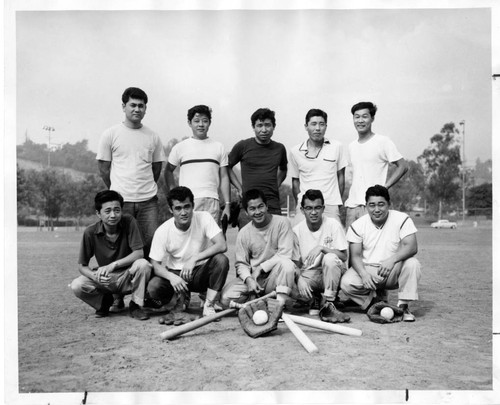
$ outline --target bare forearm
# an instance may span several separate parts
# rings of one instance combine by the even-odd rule
[[[332,253],[336,255],[337,255],[338,258],[343,261],[347,260],[347,254],[345,250],[343,251],[337,249],[333,249],[323,246],[322,247],[322,253],[325,254]]]
[[[278,186],[282,186],[281,185],[286,178],[287,172],[287,170],[283,170],[279,168],[278,169],[277,178],[278,182]]]
[[[292,178],[292,192],[294,200],[296,205],[298,204],[298,196],[300,192],[300,180],[297,178]]]
[[[153,162],[152,165],[153,176],[155,183],[157,183],[160,177],[162,168],[162,162]]]
[[[155,275],[164,279],[169,280],[170,276],[171,273],[167,270],[168,269],[159,262],[154,260],[150,260],[153,266],[154,273]]]
[[[386,188],[390,188],[396,184],[404,175],[408,170],[408,166],[406,161],[404,159],[400,159],[402,160],[392,163],[397,166],[396,170],[393,172],[391,176],[387,179],[386,184]]]
[[[172,165],[169,163],[167,163],[167,167],[165,169],[164,174],[164,178],[166,185],[167,191],[169,191],[173,188],[175,187],[175,182],[174,171],[176,167]]]
[[[111,162],[107,161],[103,161],[99,160],[98,163],[98,167],[101,178],[108,189],[110,188],[111,184],[110,176],[111,170]]]
[[[230,185],[230,180],[227,167],[222,167],[220,170],[220,178],[221,180],[220,185],[221,193],[223,197],[225,203],[229,204],[231,202]]]
[[[242,185],[239,179],[236,174],[237,173],[234,173],[233,169],[228,167],[228,171],[230,182],[238,191],[238,192],[241,196],[242,192]]]
[[[84,265],[80,264],[79,267],[79,272],[84,276],[90,279],[95,279],[95,272],[91,270],[88,266],[89,265]]]
[[[345,185],[345,169],[341,169],[341,170],[337,172],[338,184],[340,195],[342,197],[344,193]]]

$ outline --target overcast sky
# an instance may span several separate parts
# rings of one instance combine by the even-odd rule
[[[329,114],[327,137],[335,138],[346,145],[356,137],[349,108],[357,101],[374,101],[380,107],[373,129],[392,138],[406,158],[415,159],[429,144],[430,137],[441,130],[444,123],[465,121],[466,155],[469,164],[491,158],[492,111],[491,74],[491,15],[489,9],[432,9],[322,10],[134,11],[17,11],[17,143],[23,143],[26,134],[37,143],[48,142],[44,125],[55,127],[51,142],[64,143],[88,139],[90,149],[96,151],[99,137],[105,128],[122,121],[121,95],[126,86],[142,87],[150,97],[144,124],[158,132],[165,145],[171,139],[192,135],[185,119],[187,109],[196,104],[207,104],[213,108],[213,123],[208,135],[223,142],[228,150],[239,140],[253,135],[249,117],[258,107],[268,107],[276,111],[277,125],[274,138],[289,148],[305,139],[304,116],[309,108],[322,108]]]

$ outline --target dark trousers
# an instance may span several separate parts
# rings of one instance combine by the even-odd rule
[[[225,284],[229,268],[229,259],[223,254],[217,254],[201,265],[197,266],[193,269],[193,277],[188,283],[189,290],[193,292],[205,292],[208,288],[217,291],[221,291]],[[150,297],[156,300],[160,300],[164,305],[170,302],[175,292],[170,282],[162,277],[155,276],[151,278],[148,284],[147,290]],[[180,270],[169,269],[169,271],[180,276]]]

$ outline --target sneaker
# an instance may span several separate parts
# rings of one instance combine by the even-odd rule
[[[214,309],[217,311],[222,311],[224,308],[216,302],[216,303],[213,304]],[[200,308],[202,308],[203,309],[205,305],[205,300],[201,301],[200,302]]]
[[[314,316],[318,316],[320,311],[321,303],[321,295],[313,295],[312,303],[311,304],[309,310],[309,315]]]
[[[109,315],[111,304],[112,306],[113,300],[113,296],[110,294],[105,294],[103,297],[102,301],[101,306],[95,313],[95,317],[97,318],[106,317]]]
[[[109,308],[109,312],[116,313],[120,312],[125,308],[124,301],[122,296],[117,296],[112,303],[111,307]]]
[[[402,304],[398,306],[404,311],[403,316],[403,321],[406,322],[413,322],[415,321],[415,317],[410,311],[407,304]]]
[[[320,311],[319,316],[322,321],[332,323],[341,323],[350,321],[350,317],[337,309],[333,303],[327,301]]]
[[[129,306],[129,315],[133,318],[140,320],[145,320],[149,319],[149,316],[141,309],[139,305],[137,305],[134,301],[130,301]]]
[[[203,317],[214,315],[217,313],[216,311],[213,303],[208,303],[206,300],[203,309]],[[216,321],[220,321],[220,317],[219,319],[213,320]]]

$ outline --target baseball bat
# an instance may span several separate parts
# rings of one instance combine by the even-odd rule
[[[203,317],[185,324],[177,326],[161,333],[160,335],[162,339],[170,340],[175,338],[181,335],[191,331],[199,328],[203,326],[227,315],[237,312],[239,310],[236,308],[230,308],[209,316]],[[276,292],[271,292],[271,293],[248,302],[244,304],[246,305],[256,301],[268,298],[272,298],[276,296]]]
[[[355,336],[362,336],[362,331],[358,329],[348,327],[330,323],[299,316],[289,314],[288,316],[296,323],[302,325],[327,331],[346,335]]]
[[[317,352],[318,350],[317,346],[310,340],[307,336],[295,323],[291,318],[290,315],[283,313],[282,318],[286,325],[295,337],[301,344],[306,350],[309,353]]]

